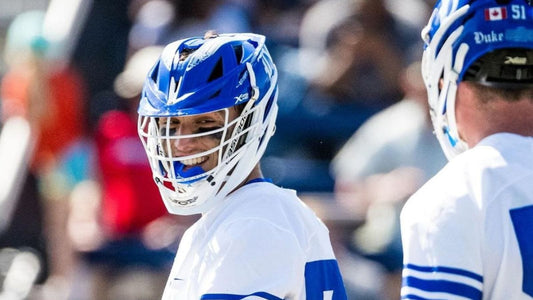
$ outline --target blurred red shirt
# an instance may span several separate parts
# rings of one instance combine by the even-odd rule
[[[103,223],[112,234],[119,235],[129,234],[140,232],[145,225],[167,213],[156,185],[153,183],[152,174],[143,146],[137,134],[137,125],[128,113],[120,111],[109,111],[102,116],[99,122],[96,134],[96,140],[99,166],[103,188],[102,218]]]

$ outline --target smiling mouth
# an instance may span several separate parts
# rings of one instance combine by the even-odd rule
[[[190,159],[188,159],[181,161],[183,165],[184,165],[187,167],[191,167],[199,165],[205,162],[208,158],[207,156],[203,156],[203,157],[194,158]]]

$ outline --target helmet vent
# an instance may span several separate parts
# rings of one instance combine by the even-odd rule
[[[220,58],[217,62],[211,73],[211,74],[208,79],[208,82],[210,82],[223,76],[223,67],[222,58]]]
[[[233,47],[234,52],[236,59],[236,60],[238,64],[242,62],[241,61],[243,56],[243,49],[241,45],[236,45],[234,46]]]
[[[155,82],[157,81],[158,75],[158,71],[160,63],[158,62],[155,66],[151,74],[151,79]]]
[[[189,48],[183,48],[179,54],[179,61],[185,61],[185,60],[188,56],[194,52],[194,50]]]
[[[174,88],[173,92],[176,93],[177,93],[180,86],[180,85],[182,78],[183,77],[180,77],[176,79],[174,78],[175,85],[174,83]]]

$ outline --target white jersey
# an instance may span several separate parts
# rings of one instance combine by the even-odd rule
[[[186,232],[182,239],[162,299],[321,299],[346,299],[343,283],[331,245],[328,230],[309,208],[299,200],[294,191],[280,188],[268,182],[256,182],[245,185],[228,196],[222,205],[205,214],[192,226]]]
[[[403,299],[533,299],[533,138],[506,133],[501,133],[487,137],[476,146],[453,159],[448,165],[408,200],[401,214],[402,237],[404,256],[403,284],[401,293]]]

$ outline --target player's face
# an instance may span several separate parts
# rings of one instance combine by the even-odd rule
[[[211,150],[221,144],[224,133],[223,129],[226,124],[226,114],[228,114],[227,121],[230,122],[238,116],[236,109],[230,108],[231,109],[217,111],[198,115],[164,118],[159,118],[159,123],[160,133],[165,137],[168,133],[169,139],[164,139],[163,144],[164,151],[166,155],[170,151],[171,156],[176,158],[190,156]],[[210,153],[197,157],[182,160],[181,162],[185,165],[185,170],[195,166],[200,166],[205,172],[217,167],[219,151],[213,151]],[[226,141],[231,135],[231,129],[225,135]]]

